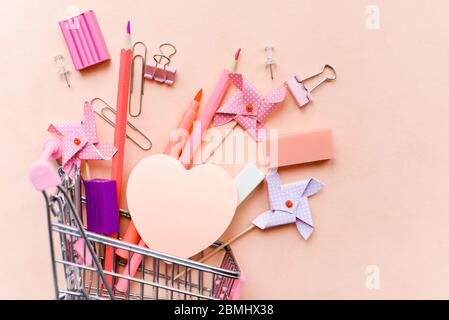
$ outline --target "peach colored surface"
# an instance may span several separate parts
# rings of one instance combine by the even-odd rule
[[[208,164],[197,166],[187,171],[179,161],[169,156],[160,154],[147,157],[138,163],[133,169],[129,177],[127,188],[127,202],[135,225],[145,243],[152,249],[184,258],[189,258],[206,249],[222,235],[233,218],[237,205],[237,193],[233,178],[227,171],[216,165]]]
[[[280,169],[283,182],[313,177],[325,182],[325,188],[310,201],[316,228],[310,240],[305,242],[292,224],[266,231],[255,230],[235,243],[233,248],[247,279],[241,298],[449,298],[449,237],[448,180],[449,168],[448,84],[449,26],[447,22],[448,1],[433,1],[426,7],[418,0],[373,1],[369,0],[321,1],[195,1],[169,0],[160,5],[166,14],[153,14],[154,4],[144,1],[43,1],[9,1],[1,5],[1,83],[3,155],[1,159],[2,178],[0,191],[3,209],[0,227],[0,298],[53,298],[45,213],[43,199],[27,180],[27,168],[39,155],[49,122],[80,119],[84,100],[99,96],[115,104],[120,49],[124,25],[129,17],[133,23],[133,39],[147,42],[150,55],[164,41],[174,42],[179,50],[172,62],[179,72],[173,88],[146,81],[143,115],[135,121],[154,141],[151,153],[162,152],[171,131],[195,93],[202,86],[207,100],[221,71],[238,47],[243,48],[238,70],[243,73],[263,92],[279,85],[294,74],[306,75],[318,71],[325,62],[337,68],[338,80],[314,91],[314,101],[302,110],[298,110],[289,96],[283,106],[269,117],[267,128],[279,128],[283,132],[327,125],[332,128],[335,140],[335,160]],[[57,21],[66,14],[66,7],[73,5],[95,10],[113,61],[80,73],[74,71]],[[228,238],[245,227],[255,217],[268,208],[265,188],[261,187],[237,209],[236,216],[223,238]],[[51,56],[58,52],[65,54],[72,88],[68,89],[58,72]],[[278,62],[272,82],[264,65],[265,55],[263,48],[267,42],[275,45],[274,56]],[[380,30],[366,29],[366,7],[376,3],[380,10]],[[136,163],[148,154],[128,143],[125,170],[128,175]],[[380,288],[372,291],[366,287],[366,269],[376,265],[380,273]],[[108,178],[110,162],[92,163],[92,175]],[[103,122],[97,121],[101,141],[111,142],[113,131]]]

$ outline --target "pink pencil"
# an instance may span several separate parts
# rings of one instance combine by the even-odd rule
[[[214,115],[231,84],[228,74],[235,71],[241,50],[240,47],[235,54],[234,59],[227,68],[223,70],[216,87],[212,95],[198,119],[200,123],[200,128],[201,134],[199,139],[193,133],[189,138],[183,150],[179,160],[187,169],[191,167],[194,155],[200,144],[205,133],[212,121]]]

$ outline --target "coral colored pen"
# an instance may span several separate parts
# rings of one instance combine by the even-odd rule
[[[123,175],[123,164],[124,160],[128,104],[130,89],[132,53],[131,36],[130,23],[128,20],[125,42],[123,48],[121,49],[117,103],[116,124],[114,132],[114,144],[117,149],[117,152],[112,160],[111,179],[116,180],[117,194],[118,202],[120,208],[120,199]],[[107,271],[112,271],[114,264],[114,248],[110,246],[106,246],[105,254],[104,269]],[[106,275],[106,279],[112,288],[113,279],[111,275]],[[117,233],[110,236],[117,238]]]
[[[189,137],[190,132],[193,126],[193,123],[197,116],[199,108],[202,95],[202,89],[200,89],[193,100],[188,108],[185,112],[180,122],[176,128],[171,134],[170,140],[165,149],[164,154],[170,155],[178,159],[186,142]]]

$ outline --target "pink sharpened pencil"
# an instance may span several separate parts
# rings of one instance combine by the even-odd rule
[[[117,149],[117,152],[112,160],[111,179],[116,180],[118,204],[120,208],[120,199],[123,175],[123,167],[125,152],[126,129],[127,121],[127,115],[130,87],[132,52],[130,34],[130,23],[128,20],[126,37],[124,45],[121,50],[118,89],[117,103],[116,124],[114,132],[114,144]],[[105,254],[104,267],[105,271],[112,271],[114,264],[114,248],[107,245]],[[106,275],[107,282],[112,286],[113,279],[111,275]],[[117,233],[110,236],[117,238]]]
[[[200,114],[198,119],[200,126],[200,130],[201,132],[200,137],[196,137],[193,133],[189,138],[183,150],[179,160],[187,169],[191,167],[194,155],[201,143],[201,141],[206,131],[209,127],[212,121],[214,115],[231,84],[228,74],[235,71],[241,50],[240,47],[235,54],[234,59],[227,68],[223,70],[215,89],[204,109]]]

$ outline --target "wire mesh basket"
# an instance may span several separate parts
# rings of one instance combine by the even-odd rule
[[[147,248],[127,243],[120,240],[87,231],[84,226],[81,190],[81,179],[78,171],[72,178],[60,171],[62,183],[54,188],[40,188],[45,199],[47,215],[55,299],[115,299],[138,300],[166,299],[171,300],[202,300],[237,299],[243,280],[240,276],[239,268],[230,248],[226,247],[220,261],[220,268],[210,265],[161,253]],[[143,256],[140,265],[135,276],[128,276],[131,272],[126,272],[127,261],[116,255],[113,257],[115,262],[111,271],[103,270],[103,264],[107,245],[128,252],[128,261],[135,253]],[[118,279],[125,279],[128,283],[126,291],[119,291],[115,285]],[[121,216],[129,218],[129,212],[120,209]],[[212,247],[220,245],[217,241]]]

